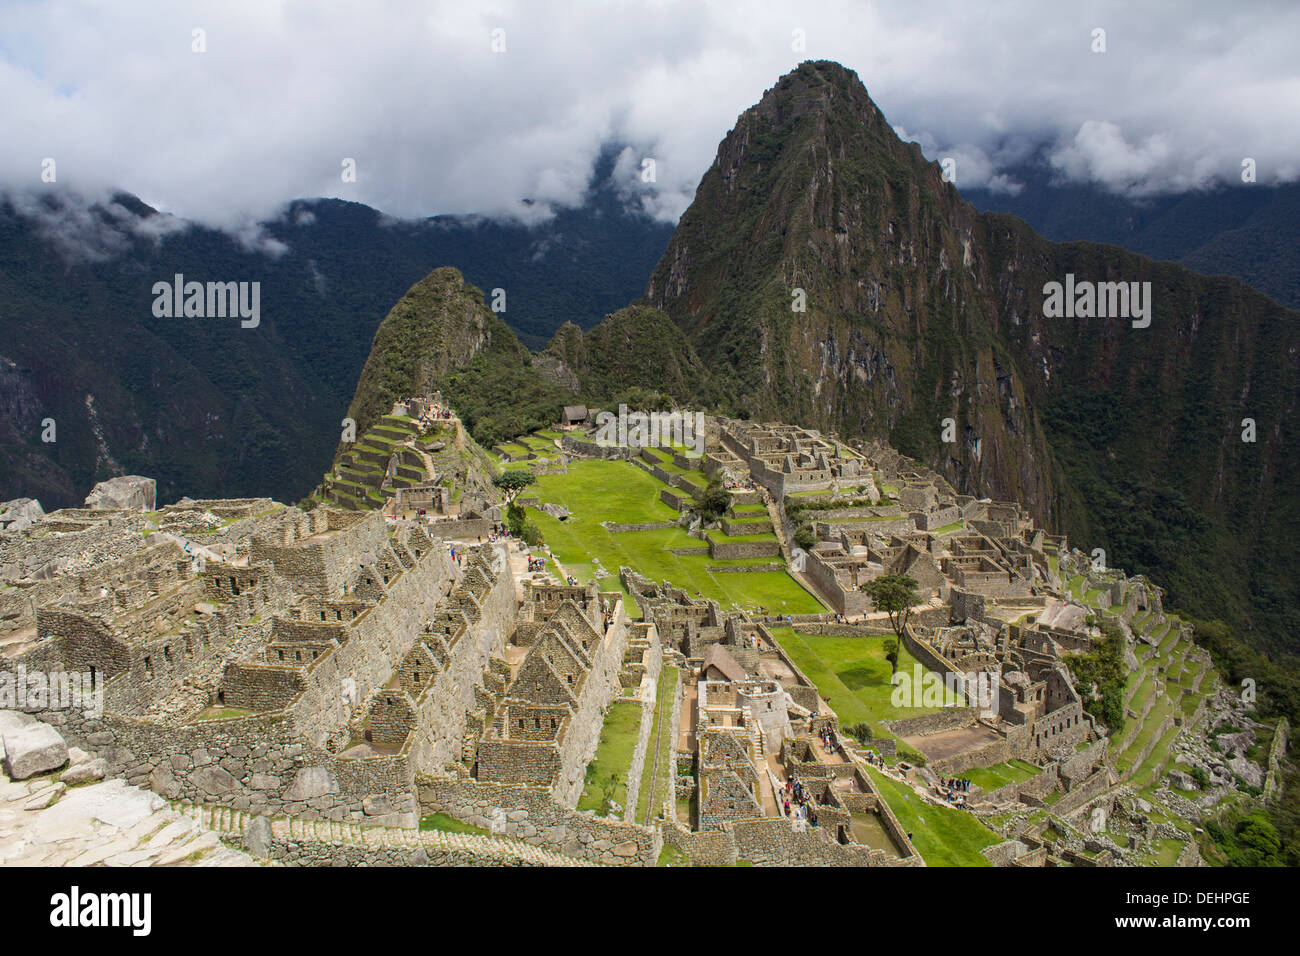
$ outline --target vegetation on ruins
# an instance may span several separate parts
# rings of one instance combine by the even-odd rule
[[[1123,733],[1126,721],[1124,697],[1125,685],[1129,672],[1124,660],[1125,638],[1116,625],[1108,621],[1101,621],[1102,637],[1094,641],[1091,652],[1064,655],[1064,660],[1080,693],[1084,710],[1108,728],[1113,737]]]
[[[1285,851],[1277,830],[1267,816],[1262,811],[1254,811],[1242,815],[1227,823],[1214,820],[1205,821],[1205,829],[1222,855],[1221,864],[1236,867],[1268,867],[1300,865],[1300,856],[1292,846]]]
[[[525,509],[512,500],[507,506],[506,523],[511,535],[515,536],[531,547],[540,545],[543,540],[542,533],[535,523],[527,520]]]
[[[692,502],[689,508],[691,513],[705,525],[712,524],[726,514],[731,502],[731,497],[719,479],[715,478],[710,480],[704,492]]]
[[[857,740],[860,744],[865,746],[867,742],[874,737],[871,728],[867,723],[859,721],[859,722],[843,727],[845,733]]]
[[[792,537],[794,544],[798,547],[806,551],[810,550],[815,544],[817,539],[811,525],[805,522],[797,527]]]

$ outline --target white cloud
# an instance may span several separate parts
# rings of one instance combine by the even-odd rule
[[[1021,0],[996,6],[926,0],[906,4],[823,0],[796,3],[563,0],[436,0],[430,3],[267,0],[149,3],[138,0],[9,3],[0,32],[0,188],[94,195],[116,187],[150,199],[172,214],[237,231],[274,214],[295,197],[331,196],[363,202],[400,217],[476,212],[533,221],[581,199],[595,158],[605,142],[636,143],[636,164],[618,167],[629,198],[651,215],[672,220],[684,209],[735,117],[801,59],[834,59],[857,71],[889,120],[906,127],[931,158],[957,157],[960,184],[1015,189],[1004,168],[1043,142],[1061,174],[1145,193],[1237,178],[1244,155],[1257,159],[1261,183],[1300,175],[1300,83],[1293,65],[1300,6],[1266,1],[1237,10],[1216,3],[1099,2],[1061,6]],[[629,178],[645,155],[657,160],[654,190]],[[1107,28],[1107,53],[1092,54],[1089,35],[1095,26]],[[58,184],[40,182],[41,160],[58,161]],[[206,30],[206,53],[191,52],[192,29]],[[356,159],[357,182],[341,181],[343,159]],[[505,30],[506,52],[490,50],[494,28]],[[806,50],[791,49],[794,29],[804,30]]]

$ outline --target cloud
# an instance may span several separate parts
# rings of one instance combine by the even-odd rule
[[[734,118],[802,59],[832,58],[857,71],[889,120],[912,132],[930,158],[955,157],[960,183],[1014,191],[1009,165],[1041,150],[1060,175],[1145,194],[1238,178],[1243,156],[1256,159],[1261,183],[1300,176],[1300,81],[1292,65],[1300,6],[1263,0],[1240,10],[1211,2],[1045,4],[1016,0],[995,6],[921,0],[907,4],[828,0],[795,3],[566,0],[434,0],[429,3],[274,0],[150,3],[139,0],[47,0],[7,5],[0,38],[0,189],[73,195],[126,189],[178,217],[231,230],[270,255],[277,250],[247,224],[274,217],[293,198],[323,196],[363,202],[402,219],[473,212],[534,223],[581,201],[602,145],[633,144],[617,165],[618,185],[632,207],[669,222],[681,214]],[[66,212],[48,227],[103,253],[111,243]],[[58,183],[41,183],[41,162],[57,158]],[[1092,53],[1091,34],[1106,28],[1107,52]],[[655,183],[640,181],[644,158],[655,159]],[[347,159],[355,160],[355,183],[341,175]],[[194,52],[194,30],[202,30],[206,52]]]

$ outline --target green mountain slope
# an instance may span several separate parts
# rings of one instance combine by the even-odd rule
[[[348,410],[360,435],[372,427],[401,398],[442,392],[478,444],[486,446],[556,422],[564,399],[572,395],[545,379],[533,366],[531,355],[511,331],[484,303],[482,291],[467,282],[456,268],[442,266],[414,284],[392,308],[377,329]],[[348,450],[340,441],[335,458]]]
[[[700,399],[710,393],[710,376],[702,361],[669,317],[659,310],[638,303],[606,316],[598,325],[584,333],[576,324],[567,323],[558,330],[542,358],[555,363],[551,374],[560,380],[580,382],[583,397],[592,404],[612,406],[641,392],[657,392],[676,400]]]
[[[1234,280],[1200,275],[1110,246],[1050,243],[1011,216],[980,215],[912,144],[901,143],[856,76],[836,63],[801,64],[740,117],[724,141],[647,286],[646,301],[669,315],[712,374],[707,390],[728,409],[880,438],[942,471],[964,492],[1019,499],[1045,524],[1066,531],[1082,548],[1104,548],[1111,564],[1149,573],[1171,591],[1170,601],[1199,615],[1223,615],[1270,647],[1294,647],[1300,586],[1289,569],[1297,557],[1295,427],[1300,316]],[[1088,281],[1152,282],[1154,308],[1150,328],[1133,328],[1127,319],[1046,319],[1043,286],[1069,274]],[[1257,421],[1258,442],[1242,443],[1242,418]],[[943,442],[942,421],[954,419],[956,441]],[[807,311],[791,310],[800,289]]]

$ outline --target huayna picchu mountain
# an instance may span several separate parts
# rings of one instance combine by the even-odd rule
[[[1012,216],[978,213],[913,143],[902,143],[854,73],[833,62],[806,62],[781,79],[727,134],[647,286],[643,318],[678,330],[677,352],[655,358],[668,369],[697,354],[711,375],[682,400],[715,398],[725,411],[883,439],[943,472],[962,492],[1021,500],[1042,521],[1088,549],[1103,548],[1108,562],[1152,575],[1193,615],[1224,618],[1256,633],[1265,647],[1294,649],[1300,593],[1293,571],[1300,527],[1295,428],[1300,316],[1230,277],[1207,277],[1107,245],[1048,242]],[[1150,323],[1116,317],[1048,318],[1044,285],[1073,282],[1150,284]],[[617,373],[607,368],[579,379],[598,388]],[[583,338],[607,338],[599,325]],[[557,337],[551,355],[570,349]],[[646,338],[670,340],[662,328]]]

